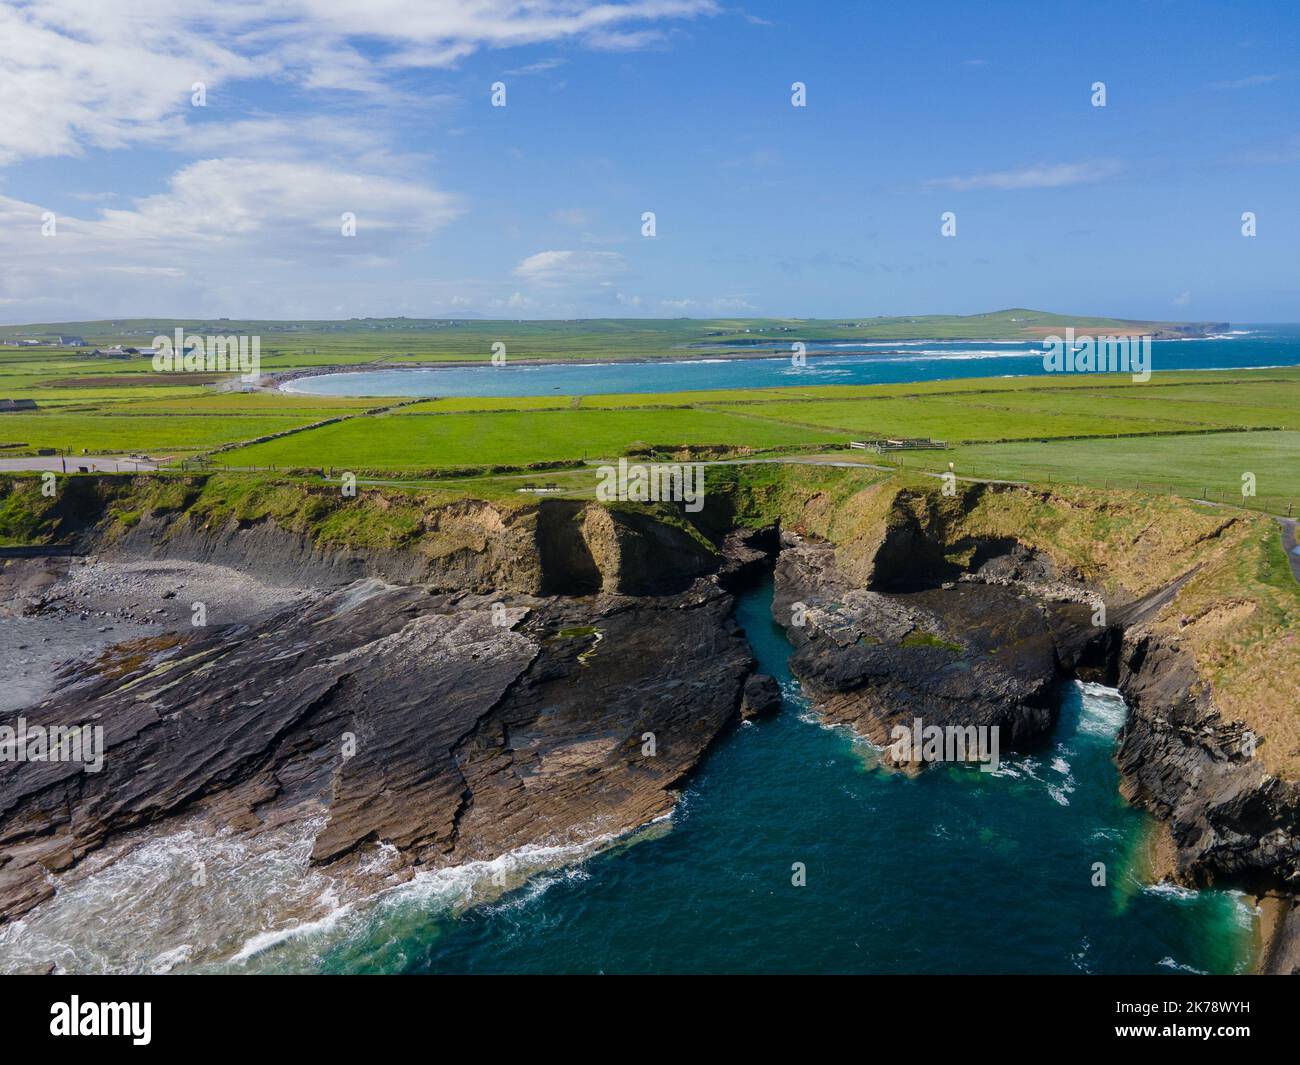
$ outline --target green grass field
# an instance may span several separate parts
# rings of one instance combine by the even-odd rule
[[[739,406],[719,405],[718,410],[744,411],[754,417],[836,430],[841,437],[928,437],[949,442],[971,440],[1025,439],[1043,436],[1110,435],[1167,430],[1173,427],[1150,418],[1124,417],[1097,414],[1008,411],[945,397],[929,397],[922,399],[877,399],[826,400]]]
[[[1133,487],[1240,502],[1241,474],[1255,473],[1258,493],[1251,502],[1283,514],[1300,494],[1300,368],[1155,374],[1149,383],[1071,375],[843,386],[819,385],[644,394],[426,399],[329,397],[287,392],[223,392],[208,377],[156,375],[146,359],[86,359],[61,350],[0,347],[0,397],[36,399],[40,410],[0,415],[0,458],[51,448],[88,453],[187,457],[229,447],[213,458],[218,465],[289,469],[353,469],[396,478],[526,467],[538,463],[610,459],[635,451],[699,448],[704,458],[826,449],[833,458],[941,471],[950,460],[963,476]],[[987,316],[794,322],[781,320],[529,322],[436,322],[401,319],[343,323],[183,323],[190,332],[261,331],[267,368],[381,360],[430,361],[486,356],[494,339],[506,339],[512,357],[634,357],[680,354],[686,346],[785,343],[794,331],[819,336],[1027,337],[1069,321],[1081,328],[1118,329],[1123,323],[1007,311]],[[48,328],[80,334],[93,344],[144,343],[177,323],[136,321]],[[885,456],[845,450],[850,439],[924,436],[949,442],[950,450]],[[241,448],[255,438],[341,417],[342,421]],[[0,337],[40,335],[42,326],[0,328]]]
[[[1115,440],[1105,439],[964,446],[945,452],[912,452],[900,456],[905,468],[942,472],[951,461],[958,476],[1038,482],[1072,483],[1096,487],[1129,487],[1241,505],[1243,501],[1280,514],[1293,502],[1300,510],[1300,431],[1211,434],[1191,437],[1151,437]],[[1254,473],[1256,498],[1242,499],[1243,474]]]
[[[43,448],[69,449],[71,455],[82,451],[159,454],[200,451],[236,441],[249,440],[334,416],[332,411],[316,417],[309,412],[298,415],[256,415],[232,414],[220,415],[155,414],[151,415],[71,414],[60,413],[0,414],[0,444],[24,444],[26,451]]]
[[[341,469],[427,469],[440,466],[524,465],[538,462],[619,457],[633,447],[653,446],[666,449],[689,445],[739,446],[762,449],[835,442],[836,435],[714,410],[673,409],[618,411],[506,411],[495,413],[399,414],[353,420],[226,453],[221,458],[225,464],[287,467],[329,466]]]

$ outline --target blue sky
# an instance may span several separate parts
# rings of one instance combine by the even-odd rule
[[[572,0],[349,1],[0,0],[0,320],[11,322],[133,316],[329,317],[400,315],[511,318],[968,313],[1014,306],[1131,317],[1300,321],[1300,22],[1293,3],[744,3],[680,0],[595,4]],[[807,84],[807,107],[791,107],[792,82]],[[490,85],[505,82],[508,106],[491,107]],[[957,214],[957,236],[940,236],[942,212]],[[1256,213],[1258,236],[1241,236],[1242,212]],[[356,237],[340,234],[342,212],[356,213]],[[656,212],[656,237],[640,235],[644,211]],[[1107,107],[1091,106],[1093,82],[1105,82]],[[208,106],[192,107],[191,86],[204,82]]]

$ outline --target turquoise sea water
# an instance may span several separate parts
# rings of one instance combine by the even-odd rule
[[[1135,864],[1151,820],[1121,800],[1111,756],[1125,706],[1111,689],[1070,685],[1063,690],[1061,723],[1040,751],[1007,759],[996,775],[969,768],[933,768],[914,780],[871,767],[871,752],[844,730],[819,725],[787,670],[789,644],[770,619],[771,581],[742,596],[737,611],[762,669],[779,677],[785,696],[784,709],[773,718],[736,728],[721,740],[690,784],[669,823],[569,866],[538,874],[511,892],[453,916],[429,895],[396,895],[316,956],[315,967],[328,972],[538,973],[854,972],[875,973],[1095,972],[1118,973],[1235,972],[1249,968],[1253,916],[1235,894],[1144,888]],[[1091,886],[1095,861],[1107,864],[1107,887]],[[794,862],[807,866],[806,887],[791,885]]]
[[[743,596],[737,609],[762,668],[780,678],[787,700],[779,716],[732,730],[708,755],[671,819],[595,853],[558,855],[533,847],[487,867],[440,874],[326,927],[249,956],[241,968],[341,972],[741,972],[981,973],[986,972],[1228,973],[1250,967],[1254,917],[1239,895],[1146,887],[1142,864],[1152,820],[1120,799],[1112,752],[1126,708],[1113,690],[1075,685],[1063,688],[1060,725],[1039,751],[1007,759],[997,775],[966,768],[932,768],[913,781],[872,767],[872,751],[846,731],[818,724],[786,669],[790,647],[769,618],[771,583]],[[511,395],[602,393],[929,380],[1042,373],[1041,351],[1023,343],[917,342],[861,345],[795,370],[785,357],[660,363],[409,370],[324,376],[294,382],[293,388],[324,394]],[[1212,340],[1154,342],[1156,371],[1300,364],[1300,326],[1253,326]],[[505,869],[507,889],[483,889],[485,880]],[[795,862],[806,865],[807,886],[790,884]],[[1106,887],[1091,884],[1096,862],[1106,865]]]
[[[707,756],[670,819],[602,847],[557,849],[534,845],[490,863],[432,874],[371,900],[337,899],[335,886],[309,867],[310,832],[257,853],[186,831],[152,842],[22,923],[0,932],[0,971],[57,960],[70,971],[181,971],[191,968],[243,972],[849,972],[884,973],[1081,972],[1132,973],[1239,972],[1250,967],[1254,917],[1239,895],[1145,887],[1141,861],[1152,820],[1120,799],[1112,752],[1125,709],[1116,692],[1067,684],[1059,726],[1040,750],[1006,759],[997,775],[970,768],[932,768],[913,781],[873,767],[873,753],[846,731],[818,724],[786,668],[790,647],[770,619],[771,582],[741,597],[737,611],[762,668],[781,680],[786,702],[780,715],[730,730]],[[409,374],[429,379],[428,394],[533,395],[553,388],[586,393],[904,380],[1041,372],[1039,354],[989,352],[995,345],[926,343],[905,354],[864,352],[794,370],[785,359],[400,372],[400,391],[411,394]],[[1156,369],[1300,364],[1300,326],[1278,326],[1224,339],[1156,344]],[[372,374],[322,376],[296,385],[347,394]],[[195,861],[205,862],[222,891],[184,891]],[[806,865],[807,886],[791,886],[791,865]],[[1106,864],[1107,886],[1091,886],[1095,862]]]
[[[314,376],[290,382],[289,390],[318,395],[491,396],[598,394],[841,384],[864,384],[1043,374],[1043,348],[1022,342],[963,341],[959,342],[915,341],[859,343],[825,342],[836,355],[808,355],[805,367],[791,366],[788,343],[773,356],[729,360],[681,352],[688,361],[552,365],[528,365],[515,361],[500,367],[489,366],[486,352],[483,367],[387,370]],[[1261,325],[1247,326],[1213,339],[1152,342],[1153,370],[1242,368],[1300,364],[1300,325]]]

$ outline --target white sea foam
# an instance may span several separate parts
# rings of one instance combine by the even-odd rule
[[[254,837],[188,828],[162,836],[140,834],[117,849],[121,852],[90,855],[74,873],[56,879],[57,895],[0,930],[0,973],[47,968],[84,973],[158,973],[189,969],[261,969],[299,971],[314,969],[325,949],[356,936],[370,922],[413,912],[451,915],[529,883],[535,873],[551,876],[524,895],[525,903],[560,879],[588,875],[575,869],[589,857],[621,838],[618,833],[599,833],[572,843],[526,845],[492,859],[421,872],[400,883],[396,848],[374,845],[359,861],[358,870],[370,885],[391,885],[369,893],[318,870],[308,859],[324,820],[317,818]],[[670,822],[672,811],[649,824]],[[201,869],[203,884],[193,882]]]
[[[1121,694],[1117,689],[1096,683],[1075,681],[1082,694],[1082,706],[1078,727],[1081,733],[1111,738],[1116,736],[1126,720],[1128,708]]]
[[[1207,971],[1197,969],[1191,966],[1177,962],[1173,957],[1165,957],[1157,963],[1160,966],[1182,972],[1199,975],[1208,975]]]
[[[1196,899],[1200,893],[1195,890],[1181,886],[1168,881],[1161,881],[1154,884],[1143,885],[1142,891],[1147,894],[1168,898],[1178,901],[1191,901]]]
[[[293,940],[332,930],[352,911],[352,905],[338,905],[319,918],[259,933],[247,939],[230,960],[232,964],[242,964],[272,948]]]
[[[189,961],[194,950],[193,944],[184,943],[163,952],[154,957],[149,964],[148,971],[152,974],[165,974],[177,966]]]
[[[958,341],[947,342],[932,338],[925,339],[882,341],[837,342],[821,346],[837,348],[858,348],[887,349],[901,347],[908,347],[946,343],[954,347],[963,346],[964,342]],[[1027,341],[1020,339],[982,339],[977,342],[983,344],[1025,346]]]
[[[0,971],[21,971],[54,963],[58,968],[81,973],[142,973],[168,971],[229,954],[249,929],[261,927],[269,914],[292,914],[317,909],[333,880],[308,864],[312,842],[324,823],[317,819],[248,839],[227,831],[214,833],[191,827],[160,836],[139,833],[116,847],[90,855],[73,872],[53,879],[58,893],[17,922],[0,928]]]
[[[834,356],[834,362],[840,365],[863,366],[911,363],[924,361],[928,362],[961,361],[980,359],[1004,359],[1034,357],[1041,357],[1042,349],[1036,348],[1012,351],[985,349],[970,349],[955,351],[940,349],[924,349],[895,354],[886,353],[857,356]],[[809,355],[809,363],[813,362],[814,356]]]
[[[1251,901],[1250,896],[1237,889],[1228,889],[1226,893],[1233,898],[1234,906],[1234,918],[1239,927],[1249,929],[1253,927],[1256,920],[1262,916],[1262,908]]]

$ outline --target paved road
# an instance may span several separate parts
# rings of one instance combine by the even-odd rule
[[[87,472],[117,472],[148,471],[156,469],[159,463],[167,460],[134,459],[119,455],[75,455],[66,457],[56,456],[25,456],[0,459],[0,471],[47,471],[75,473],[85,466]]]
[[[1283,546],[1289,562],[1292,573],[1296,580],[1300,583],[1300,556],[1297,545],[1297,521],[1293,519],[1278,519],[1281,526],[1281,531]]]

